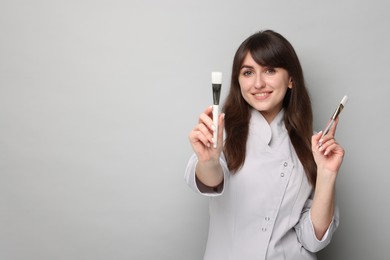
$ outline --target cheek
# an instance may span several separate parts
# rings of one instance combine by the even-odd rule
[[[242,93],[243,92],[244,92],[248,90],[249,88],[250,90],[250,83],[248,79],[239,79],[238,82]]]
[[[282,86],[284,87],[280,87],[279,92],[282,99],[283,99],[286,94],[288,87],[286,86]]]
[[[243,81],[240,76],[238,79],[238,83],[241,89],[242,89]]]
[[[243,89],[240,85],[240,91],[241,95],[245,100],[246,98],[246,93],[245,89]]]
[[[248,102],[249,100],[249,96],[251,95],[248,88],[245,88],[245,86],[240,85],[240,92],[242,97]]]
[[[245,85],[244,85],[242,80],[239,79],[238,82],[240,89],[241,94],[243,94],[245,90],[245,86],[244,88]]]
[[[240,91],[240,95],[241,93],[242,98],[248,102],[248,89],[244,87],[246,86],[242,84],[243,83],[239,81]]]
[[[286,91],[289,85],[289,82],[284,80],[275,80],[272,82],[270,82],[270,86],[271,85],[283,92]]]

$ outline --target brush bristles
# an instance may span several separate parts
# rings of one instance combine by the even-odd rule
[[[346,96],[344,96],[340,103],[341,103],[344,107],[347,102],[348,100],[348,97]]]
[[[212,84],[222,84],[222,72],[212,72]]]

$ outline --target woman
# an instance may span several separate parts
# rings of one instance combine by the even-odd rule
[[[195,153],[191,158],[186,169],[185,180],[192,189],[210,198],[210,220],[208,240],[204,260],[295,259],[316,259],[315,253],[328,245],[338,225],[338,214],[334,204],[336,178],[344,156],[344,149],[333,140],[337,124],[322,138],[322,132],[313,135],[311,102],[305,84],[300,62],[291,44],[281,35],[273,31],[267,30],[252,35],[241,44],[234,57],[230,90],[225,102],[219,121],[217,148],[213,148],[213,136],[212,107],[207,108],[200,116],[198,125],[189,133],[189,139]],[[222,140],[225,129],[226,139]]]

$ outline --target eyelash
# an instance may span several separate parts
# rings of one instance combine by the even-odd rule
[[[267,74],[275,73],[277,71],[273,68],[267,68],[266,71]]]
[[[276,71],[276,69],[274,68],[267,68],[264,70],[266,74],[274,74]],[[248,75],[252,74],[254,73],[250,70],[246,70],[241,73],[245,76],[250,76]]]
[[[250,76],[248,75],[253,74],[253,72],[249,70],[245,70],[244,72],[243,70],[243,75],[246,76]]]

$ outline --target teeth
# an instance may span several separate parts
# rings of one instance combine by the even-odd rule
[[[255,96],[258,96],[263,97],[267,95],[269,93],[256,93]]]

